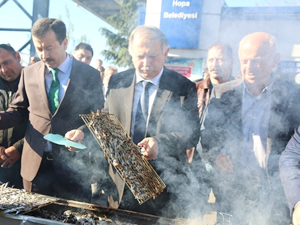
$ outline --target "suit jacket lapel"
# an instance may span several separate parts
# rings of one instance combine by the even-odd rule
[[[166,88],[168,84],[167,80],[171,80],[169,78],[169,74],[167,73],[165,67],[162,75],[154,101],[150,114],[149,121],[146,134],[148,131],[148,130],[152,133],[151,131],[155,132],[156,128],[157,127],[153,125],[157,125],[158,120],[163,109],[163,108],[170,97],[172,93],[172,92],[166,89]]]
[[[271,152],[272,148],[275,147],[281,151],[283,149],[281,149],[277,146],[273,146],[273,141],[277,140],[285,140],[285,138],[284,137],[288,135],[289,131],[289,123],[287,120],[287,110],[290,106],[289,105],[288,97],[286,95],[286,90],[284,85],[283,85],[281,80],[275,78],[272,88],[271,92],[272,92],[271,98],[270,109],[270,113],[268,131],[267,151],[268,157]]]
[[[62,108],[65,104],[68,108],[69,106],[69,101],[67,97],[66,100],[65,101],[65,96],[68,95],[66,94],[72,90],[70,89],[74,90],[76,84],[80,83],[80,76],[75,75],[80,71],[80,69],[78,63],[78,61],[74,60],[71,58],[72,61],[70,74],[67,85],[65,92],[57,109],[54,115],[56,115],[56,113],[60,110],[61,106]],[[71,79],[73,85],[70,85]]]
[[[134,74],[131,85],[126,88],[123,89],[123,94],[124,102],[123,100],[124,107],[122,108],[126,109],[125,112],[125,117],[126,121],[124,125],[125,130],[126,128],[130,129],[125,131],[130,135],[131,126],[132,116],[132,110],[134,94],[136,78],[136,75]]]
[[[242,125],[243,123],[242,118],[243,94],[244,87],[243,84],[240,84],[235,90],[234,95],[230,98],[234,99],[234,103],[231,110],[235,110],[233,111],[234,118],[233,119],[235,118],[238,124],[238,126],[241,132],[241,136],[242,134]],[[237,112],[235,113],[234,111],[235,111]]]
[[[65,92],[58,107],[56,112],[58,112],[58,110],[63,106],[61,105],[65,102],[64,100],[66,95],[68,91],[73,86],[70,86],[70,81],[73,80],[72,82],[73,84],[77,84],[81,81],[80,80],[76,80],[80,76],[76,76],[76,74],[79,70],[78,65],[76,60],[73,60],[71,57],[72,62],[70,74],[67,85]],[[67,105],[69,104],[68,102]]]
[[[171,93],[169,90],[161,89],[159,86],[157,92],[157,93],[152,107],[149,120],[149,124],[156,124],[156,123],[158,119],[160,114],[161,114],[162,110],[166,103]]]
[[[37,70],[38,78],[37,77],[38,81],[38,84],[42,99],[49,111],[50,113],[48,98],[46,89],[45,84],[45,67],[44,63],[40,65]]]

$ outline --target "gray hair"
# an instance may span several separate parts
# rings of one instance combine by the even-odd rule
[[[163,32],[158,28],[154,26],[148,25],[143,25],[135,28],[132,32],[129,38],[129,44],[128,46],[129,54],[132,55],[132,44],[134,40],[137,36],[140,38],[147,36],[149,37],[146,37],[152,40],[160,40],[162,50],[164,54],[169,47],[168,39],[167,38]]]

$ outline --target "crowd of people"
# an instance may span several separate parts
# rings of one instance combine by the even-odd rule
[[[207,51],[207,66],[200,81],[194,83],[177,72],[167,69],[164,65],[170,49],[167,38],[159,28],[145,25],[136,27],[130,35],[128,48],[134,67],[119,74],[115,66],[103,67],[102,60],[97,60],[97,70],[89,65],[94,54],[92,47],[85,43],[78,44],[72,54],[66,53],[68,42],[65,24],[58,19],[44,18],[36,21],[31,30],[33,42],[40,61],[34,60],[26,67],[22,68],[20,54],[7,44],[0,44],[0,146],[0,181],[25,190],[62,198],[96,203],[105,206],[172,218],[194,218],[204,214],[211,188],[216,198],[216,210],[230,216],[231,223],[237,225],[300,224],[300,128],[299,103],[297,99],[300,93],[300,88],[281,77],[275,72],[280,59],[275,37],[265,32],[257,32],[246,35],[240,42],[238,52],[240,67],[240,75],[231,74],[234,62],[232,48],[227,43],[213,43]],[[79,116],[96,110],[116,116],[135,144],[144,148],[143,154],[165,183],[167,187],[160,195],[140,205],[113,166],[106,161],[99,147]],[[60,134],[73,141],[84,143],[88,148],[83,150],[57,145],[42,138],[49,133]]]

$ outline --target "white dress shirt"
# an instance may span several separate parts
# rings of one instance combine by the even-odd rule
[[[61,63],[58,67],[59,70],[58,75],[57,74],[60,83],[59,96],[59,101],[60,103],[66,91],[68,82],[70,76],[72,64],[72,60],[67,53],[67,56],[63,63]],[[45,71],[45,82],[47,94],[48,94],[53,80],[53,76],[51,72],[51,68],[47,67],[47,68]]]
[[[67,56],[63,63],[58,66],[59,71],[57,75],[60,83],[59,96],[59,101],[60,103],[66,91],[68,82],[70,76],[72,64],[72,60],[67,53]],[[51,68],[47,67],[45,70],[45,82],[47,94],[49,93],[52,81],[53,81],[53,75],[51,72]],[[47,143],[45,151],[47,152],[51,152],[52,150],[52,145],[48,140]]]
[[[258,96],[253,95],[247,88],[244,83],[243,96],[242,111],[243,129],[244,147],[243,162],[246,167],[254,169],[261,168],[263,172],[267,165],[266,161],[267,157],[267,141],[268,135],[269,123],[271,104],[271,94],[273,82],[263,89],[262,93]]]
[[[138,104],[143,91],[143,86],[141,81],[145,81],[145,79],[136,72],[136,77],[135,86],[133,103],[132,108],[131,128],[131,136],[133,136],[136,116]],[[152,108],[157,91],[161,77],[163,72],[163,67],[162,69],[158,75],[152,79],[147,81],[152,83],[152,84],[149,89],[149,103],[148,112],[147,125],[148,127],[148,122]]]

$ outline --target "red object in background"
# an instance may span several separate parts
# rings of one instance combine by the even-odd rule
[[[191,67],[183,66],[178,66],[166,65],[167,68],[175,71],[179,73],[188,78],[192,77],[191,76],[191,69],[192,71]]]
[[[195,63],[194,62],[191,62],[187,65],[190,65],[188,66],[192,68],[195,67]]]

